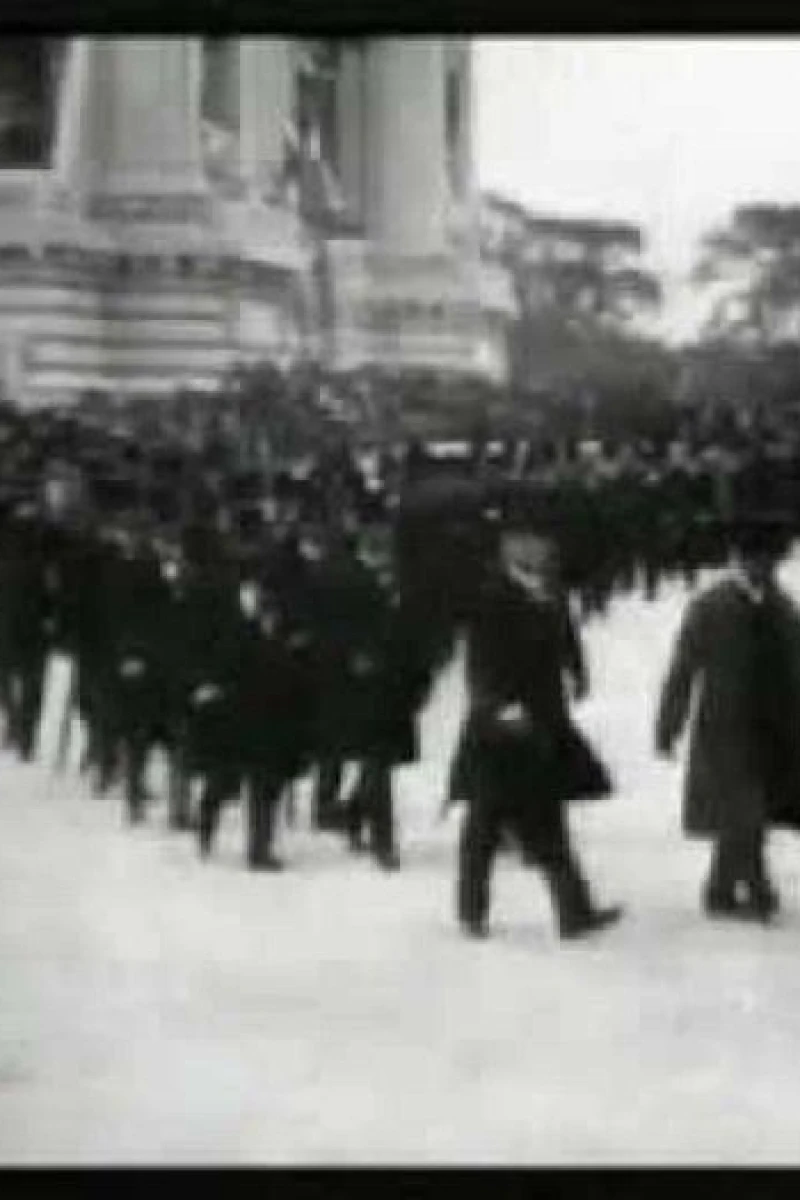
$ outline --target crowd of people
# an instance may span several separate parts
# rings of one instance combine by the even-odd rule
[[[262,383],[271,396],[241,386],[212,397],[181,395],[155,403],[112,403],[92,396],[69,407],[26,410],[7,404],[0,410],[0,698],[8,746],[27,762],[35,752],[47,664],[54,651],[70,657],[72,684],[58,746],[62,758],[73,719],[79,716],[88,735],[81,768],[102,794],[120,782],[130,822],[143,821],[149,804],[147,762],[157,746],[168,757],[170,826],[196,835],[201,856],[211,855],[223,805],[245,798],[248,864],[252,869],[281,870],[273,843],[278,807],[301,776],[314,772],[314,823],[340,835],[353,854],[368,850],[385,871],[399,868],[392,791],[393,769],[418,755],[417,723],[434,679],[462,629],[472,629],[470,679],[475,701],[453,766],[452,797],[473,799],[460,850],[459,918],[472,934],[485,931],[491,865],[514,794],[510,823],[551,885],[560,928],[569,936],[617,919],[617,909],[594,909],[570,848],[560,800],[611,790],[605,768],[570,725],[561,676],[569,669],[586,688],[579,621],[601,616],[615,596],[637,589],[653,600],[664,578],[678,575],[692,588],[701,568],[725,564],[735,544],[736,512],[779,508],[794,533],[800,521],[800,436],[720,425],[693,428],[683,414],[669,437],[603,442],[591,436],[566,438],[545,426],[534,439],[427,441],[412,435],[365,442],[356,423],[331,419],[331,389],[317,388],[321,423],[293,427],[284,402],[282,429],[266,421],[282,381],[275,371]],[[545,770],[534,754],[500,768],[506,801],[478,783],[488,760],[479,698],[497,692],[506,706],[549,711],[567,773]],[[533,645],[519,612],[528,611],[507,579],[548,576]],[[546,777],[552,802],[546,830],[520,822],[520,786],[542,789]],[[536,697],[520,677],[521,665],[547,650],[549,666]],[[531,563],[533,533],[558,547],[558,572]],[[315,387],[295,379],[293,398],[311,412]],[[358,764],[358,782],[349,797],[342,794],[346,763]],[[194,779],[202,780],[198,809],[192,803]],[[501,649],[516,629],[516,652]]]

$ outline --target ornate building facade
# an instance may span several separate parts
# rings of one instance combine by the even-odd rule
[[[505,371],[504,328],[514,303],[502,270],[481,256],[471,137],[472,85],[469,44],[463,39],[375,39],[316,42],[269,38],[140,38],[9,39],[0,45],[0,346],[4,387],[31,404],[64,399],[88,389],[148,395],[182,386],[209,388],[238,362],[311,358],[336,371],[372,364],[477,373],[501,379]]]

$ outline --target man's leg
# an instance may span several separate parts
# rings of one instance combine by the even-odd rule
[[[96,793],[103,796],[114,782],[117,772],[119,757],[119,749],[117,736],[111,722],[104,717],[98,717],[98,728],[97,732],[98,746],[98,763],[96,777]]]
[[[340,793],[344,769],[344,763],[339,757],[327,755],[319,759],[314,797],[314,823],[316,828],[321,829],[338,827],[336,823],[335,812]]]
[[[589,887],[580,869],[570,838],[564,805],[552,797],[547,803],[534,805],[517,815],[517,825],[526,863],[537,865],[545,877],[550,893],[560,938],[574,938],[615,923],[622,916],[620,907],[595,908]]]
[[[21,677],[22,684],[20,710],[20,751],[24,761],[31,761],[34,752],[37,726],[41,710],[46,664],[46,656],[37,655],[25,663]]]
[[[190,781],[186,766],[186,751],[179,734],[175,742],[169,747],[168,756],[168,822],[171,829],[184,832],[189,831],[193,828],[191,816],[191,798]]]
[[[359,767],[359,772],[355,788],[347,800],[345,812],[345,826],[350,849],[354,853],[361,853],[365,850],[364,833],[369,808],[368,781],[366,770],[366,766],[363,762]]]
[[[149,747],[147,738],[137,729],[127,735],[124,742],[125,790],[129,820],[132,824],[141,822],[145,814],[146,794],[144,782],[144,775],[147,762]]]
[[[738,881],[737,872],[740,867],[738,850],[735,838],[728,834],[719,834],[714,843],[709,870],[703,890],[703,906],[708,915],[733,915],[737,911],[736,886]]]
[[[367,763],[369,805],[368,810],[371,850],[376,860],[384,869],[395,870],[400,866],[394,843],[394,822],[392,776],[391,767],[382,761],[375,760]]]
[[[248,777],[247,784],[248,835],[247,857],[250,868],[276,871],[282,869],[283,864],[273,853],[273,841],[279,801],[285,781],[281,777],[267,771],[255,771]]]
[[[10,730],[14,703],[13,671],[10,659],[5,650],[0,665],[0,710],[4,718],[6,729],[6,745],[10,742],[8,731]]]
[[[9,702],[5,746],[19,752],[21,747],[22,735],[21,710],[22,676],[22,670],[20,664],[16,664],[11,670],[9,685]]]
[[[202,796],[200,802],[199,831],[199,845],[201,856],[205,858],[210,854],[222,807],[226,800],[236,793],[239,781],[235,775],[224,768],[218,768],[207,773],[204,779]]]
[[[86,737],[79,766],[81,776],[99,767],[98,708],[97,686],[94,675],[87,664],[81,664],[79,686],[80,693],[79,708],[80,715],[85,727]]]
[[[119,696],[113,680],[107,679],[97,687],[95,714],[96,746],[96,791],[99,796],[105,794],[114,782],[119,763],[120,720],[119,713]]]
[[[756,829],[743,836],[741,849],[742,867],[742,876],[748,892],[746,910],[757,918],[768,921],[777,913],[779,906],[779,899],[777,891],[769,879],[765,855],[765,833],[763,829]]]
[[[458,857],[457,916],[464,930],[474,936],[485,935],[491,900],[490,890],[492,869],[503,826],[503,815],[500,803],[486,795],[481,788],[476,790],[465,814],[460,837]]]

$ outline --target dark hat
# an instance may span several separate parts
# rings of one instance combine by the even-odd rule
[[[368,492],[359,497],[357,512],[360,524],[367,525],[381,524],[385,523],[388,515],[385,498],[380,492]]]
[[[100,477],[93,480],[91,487],[91,493],[94,500],[101,509],[109,512],[118,513],[134,505],[136,501],[137,491],[134,481],[124,474],[114,474]]]
[[[788,513],[777,511],[737,514],[730,523],[731,540],[736,549],[742,554],[763,555],[781,557],[788,552],[795,533],[795,524]]]
[[[155,452],[152,459],[153,472],[160,477],[172,477],[180,474],[184,468],[184,456],[180,451],[167,447],[162,447]]]
[[[175,489],[162,487],[154,490],[148,495],[148,503],[157,521],[164,523],[173,523],[179,521],[181,516],[181,496]]]
[[[260,472],[256,471],[247,471],[236,474],[230,484],[230,495],[233,500],[243,502],[259,500],[264,490],[264,486]]]
[[[218,558],[221,548],[221,541],[212,523],[194,517],[182,529],[181,539],[185,555],[188,560],[200,564],[208,563]]]
[[[264,517],[260,506],[256,504],[247,504],[237,507],[235,519],[237,527],[242,534],[249,535],[257,533],[263,530],[265,525]]]
[[[30,500],[38,500],[40,492],[40,485],[37,477],[25,474],[17,474],[7,480],[3,489],[6,497],[13,503]]]

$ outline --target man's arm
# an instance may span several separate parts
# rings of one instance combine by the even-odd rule
[[[699,668],[702,639],[702,602],[695,601],[689,606],[680,629],[666,677],[663,684],[656,719],[655,740],[657,754],[667,757],[671,756],[674,745],[681,734],[688,718],[693,682]]]
[[[563,639],[564,653],[564,667],[573,682],[574,696],[576,700],[582,700],[588,695],[590,685],[588,669],[581,637],[570,609],[568,601],[565,596],[562,602]]]

